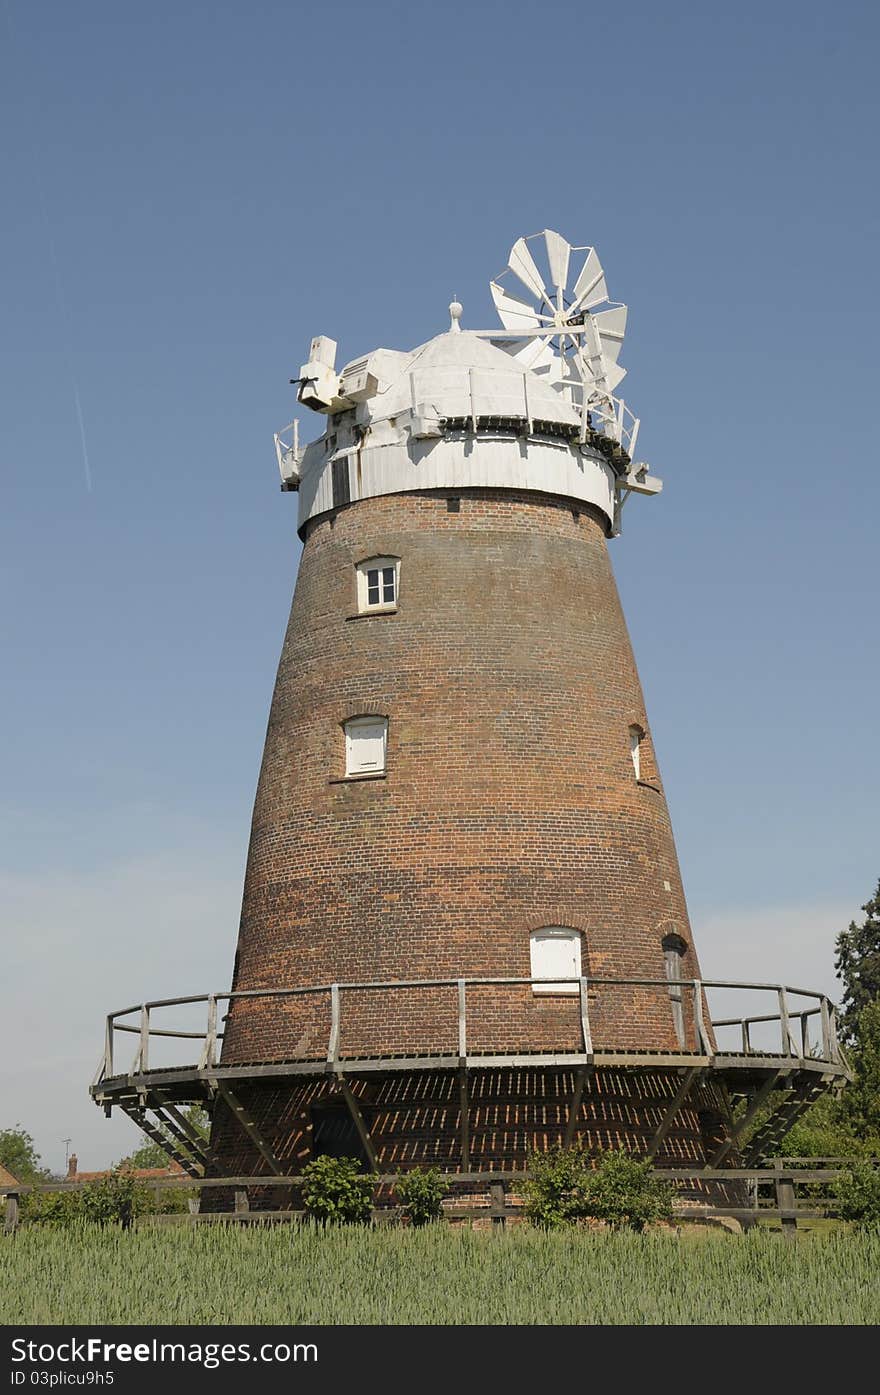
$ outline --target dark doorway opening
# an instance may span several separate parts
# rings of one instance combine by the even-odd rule
[[[312,1130],[312,1157],[326,1156],[355,1158],[363,1170],[369,1170],[369,1163],[353,1118],[346,1104],[334,1101],[313,1106],[311,1110]]]

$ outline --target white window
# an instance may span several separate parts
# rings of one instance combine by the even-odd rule
[[[375,716],[366,716],[353,719],[344,723],[346,752],[346,776],[383,772],[386,767],[387,735],[388,725],[387,719]]]
[[[636,725],[631,725],[629,729],[630,743],[630,752],[635,774],[636,781],[641,778],[640,754],[640,746],[644,736],[642,728]]]
[[[553,927],[547,927],[532,933],[530,939],[531,967],[531,978],[543,980],[532,984],[533,993],[579,994],[578,982],[563,982],[559,980],[581,978],[581,934],[573,930]]]
[[[376,557],[357,565],[358,608],[360,612],[392,609],[397,607],[399,584],[399,558]]]

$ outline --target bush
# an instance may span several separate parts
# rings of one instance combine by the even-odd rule
[[[590,1213],[585,1209],[587,1180],[591,1170],[590,1155],[580,1145],[569,1149],[558,1147],[532,1156],[529,1166],[530,1176],[524,1187],[524,1213],[532,1223],[545,1229],[555,1229],[583,1218]]]
[[[838,1181],[836,1195],[841,1219],[854,1222],[858,1229],[880,1231],[880,1170],[865,1162],[857,1162],[851,1168],[849,1174]]]
[[[127,1229],[136,1218],[152,1208],[148,1190],[134,1178],[123,1171],[116,1172],[72,1191],[28,1194],[23,1200],[23,1218],[43,1225],[64,1226],[85,1222],[101,1225],[118,1223]]]
[[[322,1156],[307,1164],[303,1171],[302,1195],[305,1207],[313,1218],[324,1223],[362,1223],[370,1220],[375,1179],[372,1175],[362,1173],[358,1162],[355,1158]]]
[[[401,1176],[395,1185],[395,1191],[412,1226],[421,1226],[440,1219],[442,1215],[442,1200],[445,1190],[443,1181],[439,1170],[435,1168],[426,1169],[414,1168]]]
[[[595,1162],[582,1147],[569,1149],[556,1148],[545,1154],[534,1154],[530,1166],[531,1176],[525,1187],[525,1214],[533,1224],[549,1229],[592,1219],[602,1221],[615,1230],[627,1229],[642,1231],[645,1225],[671,1217],[674,1191],[671,1185],[653,1177],[651,1161],[639,1161],[622,1150],[612,1150],[599,1154]]]

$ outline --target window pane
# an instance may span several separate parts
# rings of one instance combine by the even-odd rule
[[[379,604],[380,598],[380,594],[378,582],[374,584],[368,583],[367,594],[368,605],[375,605]]]
[[[395,600],[395,575],[394,568],[385,568],[382,573],[384,600],[387,604]]]

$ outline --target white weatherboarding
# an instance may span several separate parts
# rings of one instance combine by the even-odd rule
[[[574,247],[550,229],[515,242],[504,270],[489,286],[503,330],[462,330],[462,305],[451,302],[449,329],[410,353],[379,348],[336,370],[336,342],[324,335],[314,338],[297,381],[299,402],[328,417],[326,432],[303,448],[296,421],[274,437],[283,489],[299,491],[299,524],[357,499],[423,489],[505,488],[561,495],[592,506],[604,515],[609,533],[619,533],[622,504],[631,493],[655,494],[663,487],[643,462],[633,463],[640,422],[614,393],[625,373],[618,361],[626,323],[626,306],[609,301],[604,272],[593,247]],[[513,294],[507,283],[515,276],[533,299],[526,301]]]

